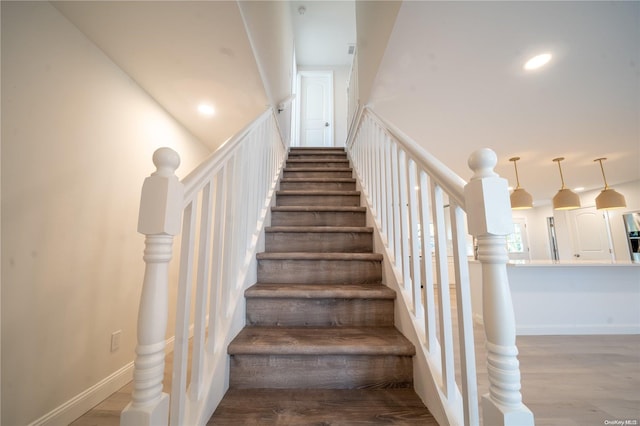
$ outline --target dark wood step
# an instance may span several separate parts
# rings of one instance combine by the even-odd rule
[[[352,178],[285,178],[280,181],[280,190],[356,190],[356,180]]]
[[[395,292],[384,285],[352,285],[284,284],[256,284],[245,291],[246,303],[247,325],[256,326],[310,326],[314,327],[337,326],[394,326],[394,308]]]
[[[231,356],[230,388],[320,388],[343,389],[366,388],[399,388],[412,386],[412,357],[416,354],[413,345],[393,327],[245,327],[229,345],[228,352]]]
[[[394,327],[245,327],[229,345],[228,352],[231,355],[245,354],[258,355],[386,355],[410,356],[415,355],[415,349],[412,343],[408,340]]]
[[[366,222],[366,208],[362,207],[344,206],[345,207],[335,206],[277,206],[271,208],[271,225],[276,226],[365,226]]]
[[[307,159],[316,161],[337,160],[346,160],[347,156],[346,152],[342,151],[319,151],[305,152],[289,152],[287,159],[291,160],[296,159]]]
[[[436,421],[417,395],[414,389],[404,389],[350,389],[336,390],[310,389],[306,390],[296,389],[273,390],[269,389],[232,389],[227,392],[207,425],[231,426],[244,425],[294,425],[298,426],[325,425],[380,425],[384,424],[438,426]]]
[[[299,154],[345,154],[345,156],[347,152],[344,148],[336,147],[324,147],[318,146],[320,147],[295,147],[289,148],[289,155],[294,154],[294,155]]]
[[[373,228],[367,227],[342,227],[294,226],[277,226],[265,228],[265,251],[270,252],[373,252]]]
[[[360,191],[276,191],[276,205],[281,206],[360,206]]]
[[[286,159],[286,168],[345,168],[349,167],[349,160],[345,158],[346,159],[317,160],[319,159]]]
[[[349,178],[353,176],[353,169],[348,167],[336,168],[317,167],[313,168],[300,168],[287,168],[283,169],[283,178],[312,178],[316,177],[335,178]]]
[[[259,283],[296,283],[341,284],[347,283],[356,284],[366,284],[373,283],[377,284],[382,282],[382,271],[381,267],[382,255],[375,253],[277,253],[265,252],[257,254],[258,264],[257,278]]]

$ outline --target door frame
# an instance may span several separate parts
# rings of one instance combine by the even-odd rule
[[[301,122],[302,118],[301,116],[303,96],[302,89],[302,79],[306,77],[328,77],[330,85],[329,98],[329,113],[331,132],[331,146],[335,146],[335,121],[334,98],[334,74],[333,70],[299,70],[297,74],[297,84],[296,109],[295,119],[296,139],[292,145],[297,146],[301,146],[301,133],[302,127]]]
[[[520,228],[521,242],[523,246],[523,252],[520,253],[516,252],[508,252],[509,258],[511,260],[531,260],[530,247],[529,239],[527,221],[527,217],[512,217],[514,228],[516,225]],[[514,231],[515,234],[515,228]]]
[[[610,219],[607,210],[599,210],[594,206],[585,206],[580,208],[569,210],[564,212],[565,214],[572,254],[571,258],[574,260],[585,260],[575,256],[577,251],[578,243],[577,241],[579,237],[576,233],[574,218],[570,217],[580,211],[587,212],[591,212],[597,215],[602,215],[602,222],[605,240],[604,242],[607,246],[606,248],[609,252],[606,260],[615,260],[615,255],[610,226]],[[603,258],[598,260],[605,260],[604,256]]]

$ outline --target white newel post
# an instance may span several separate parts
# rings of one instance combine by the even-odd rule
[[[506,242],[506,236],[513,232],[512,218],[507,181],[496,174],[493,170],[498,161],[496,155],[491,149],[482,149],[473,153],[467,162],[474,174],[464,190],[469,232],[478,239],[478,258],[482,265],[483,301],[483,314],[487,351],[487,366],[490,385],[490,392],[482,397],[483,424],[495,426],[526,426],[535,424],[533,413],[522,403],[519,362],[517,358],[518,351],[516,344],[515,319],[506,268],[508,257]]]
[[[179,234],[183,200],[183,186],[175,175],[175,171],[180,163],[179,154],[168,148],[160,148],[153,154],[153,161],[157,169],[143,184],[138,226],[138,232],[145,235],[145,249],[143,258],[146,265],[138,318],[136,357],[134,365],[132,400],[121,414],[120,425],[127,426],[168,425],[169,395],[162,392],[164,371],[168,301],[168,285],[169,263],[172,257],[172,248],[173,236]]]

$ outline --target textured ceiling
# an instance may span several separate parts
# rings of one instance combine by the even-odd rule
[[[548,201],[560,187],[560,177],[553,157],[567,157],[562,166],[567,187],[597,189],[603,186],[601,172],[595,158],[608,157],[604,165],[609,183],[613,185],[640,179],[640,2],[403,2],[370,99],[377,111],[398,126],[466,180],[471,174],[465,161],[474,149],[490,146],[499,156],[498,172],[515,186],[515,174],[509,157],[522,156],[518,164],[521,184],[540,202]],[[547,50],[554,55],[548,66],[533,73],[521,69],[527,57]]]
[[[71,1],[53,3],[56,8],[72,22],[174,117],[210,148],[214,149],[265,110],[269,104],[238,5],[235,1]],[[216,109],[215,117],[203,117],[196,112],[200,102],[207,102]]]
[[[290,16],[298,66],[306,67],[347,66],[352,62],[347,47],[356,42],[356,16],[358,25],[357,41],[360,54],[361,102],[371,102],[378,112],[408,133],[462,177],[468,178],[467,154],[480,147],[489,146],[499,154],[498,172],[514,183],[513,166],[507,159],[518,154],[521,183],[539,201],[547,201],[560,186],[557,166],[550,160],[561,155],[568,159],[562,164],[568,187],[601,188],[601,176],[594,158],[609,157],[604,165],[610,185],[640,179],[640,2],[445,2],[291,1],[286,15],[281,8],[270,17],[253,7],[250,22],[263,36],[268,26]],[[213,150],[267,107],[285,95],[288,79],[277,79],[277,63],[262,68],[268,82],[278,89],[267,95],[237,1],[163,2],[69,2],[52,3],[175,118]],[[534,73],[524,73],[520,67],[528,55],[549,49],[555,56],[547,68]],[[220,114],[208,120],[194,111],[201,100],[211,102]],[[276,61],[266,40],[258,39],[264,57]],[[297,12],[304,5],[304,15]],[[284,32],[273,37],[286,37]]]
[[[290,1],[296,48],[296,57],[298,65],[302,67],[345,66],[350,66],[354,57],[348,53],[349,46],[355,46],[356,38],[355,1],[323,1]]]

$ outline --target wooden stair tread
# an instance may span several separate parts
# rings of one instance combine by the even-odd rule
[[[303,158],[290,158],[286,161],[292,163],[316,163],[321,162],[342,163],[347,163],[350,161],[346,158],[325,159]]]
[[[266,283],[257,283],[245,291],[245,297],[264,298],[329,298],[352,299],[360,298],[367,299],[396,299],[396,292],[384,285],[362,284],[335,284],[331,285],[321,284],[288,284]]]
[[[311,355],[315,356],[328,355],[380,355],[411,356],[415,355],[415,348],[412,343],[393,327],[251,327],[247,326],[243,329],[229,345],[227,352],[231,355]]]
[[[280,190],[276,191],[276,195],[285,195],[308,196],[336,195],[360,196],[360,191],[350,190]]]
[[[354,170],[349,167],[286,167],[283,169],[286,173],[287,171],[302,172],[351,172]]]
[[[352,206],[273,206],[271,209],[272,212],[366,212],[366,207]]]
[[[262,252],[256,254],[258,260],[337,260],[348,261],[352,260],[369,261],[383,261],[383,255],[378,253],[342,253],[330,252],[326,253],[320,252],[316,253],[312,252]]]
[[[301,152],[308,151],[329,151],[336,152],[334,151],[344,152],[346,148],[342,147],[321,147],[315,146],[317,147],[290,147],[290,152],[301,151]]]
[[[295,425],[299,426],[322,425],[379,425],[384,424],[437,426],[436,420],[424,405],[413,389],[401,388],[393,389],[230,389],[224,397],[207,425],[229,426],[266,424],[273,425]]]
[[[373,227],[358,227],[336,226],[272,226],[264,228],[266,233],[279,233],[277,232],[288,233],[373,233]]]
[[[330,182],[331,183],[336,182],[355,183],[357,179],[353,178],[342,178],[320,177],[312,177],[294,178],[288,177],[290,178],[283,178],[279,181],[282,183],[285,182],[285,183],[289,182],[293,183],[294,182],[299,182],[303,183],[307,182],[320,183]]]

